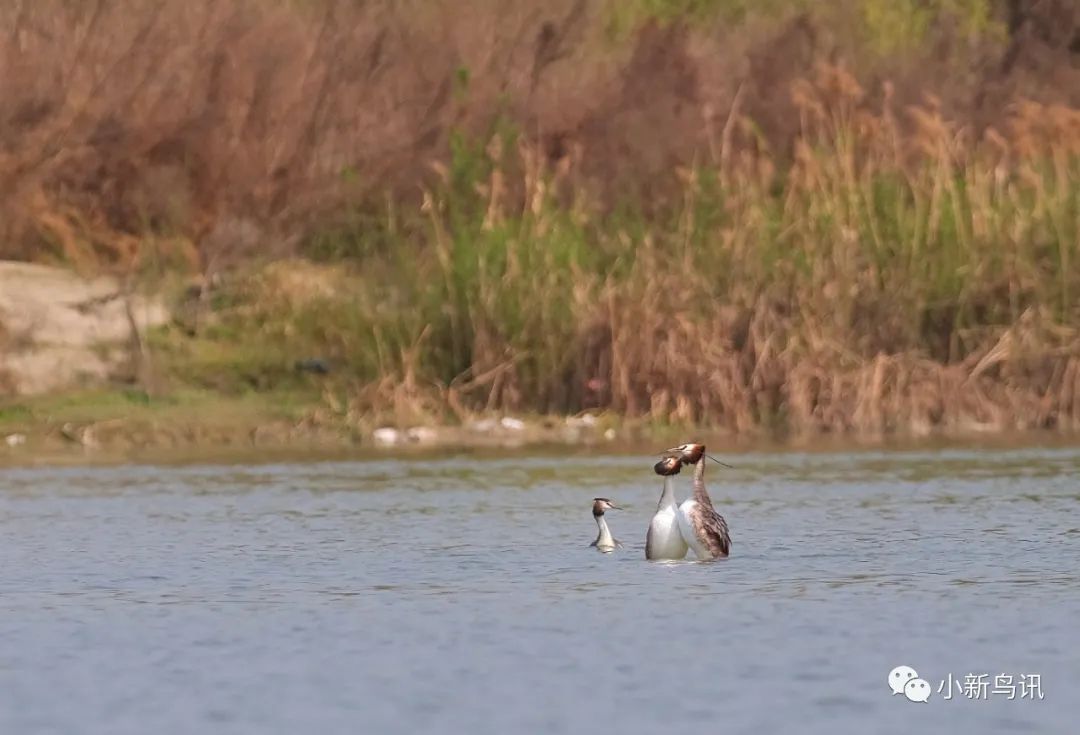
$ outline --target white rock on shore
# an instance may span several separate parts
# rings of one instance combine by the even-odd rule
[[[512,431],[521,431],[526,428],[526,424],[522,421],[518,419],[510,417],[503,417],[500,422],[500,425],[505,429]]]
[[[401,442],[402,438],[402,434],[396,429],[389,427],[381,427],[376,429],[372,433],[372,438],[377,445],[382,446],[392,446]]]

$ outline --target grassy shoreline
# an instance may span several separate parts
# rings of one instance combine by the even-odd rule
[[[370,427],[351,426],[340,419],[327,419],[315,397],[292,393],[224,398],[219,394],[191,391],[160,401],[130,391],[98,390],[9,401],[0,408],[0,467],[47,466],[210,463],[217,464],[305,461],[337,461],[454,456],[498,457],[512,455],[649,454],[689,439],[706,441],[716,452],[735,457],[745,453],[792,452],[911,451],[952,449],[1080,446],[1080,432],[1030,431],[1011,432],[955,431],[916,436],[910,434],[844,435],[809,434],[782,436],[739,434],[699,427],[659,425],[641,421],[625,421],[604,415],[583,421],[581,416],[517,416],[514,430],[498,426],[499,415],[479,418],[469,425],[425,426],[421,439],[410,438],[404,426],[396,442],[377,441]]]

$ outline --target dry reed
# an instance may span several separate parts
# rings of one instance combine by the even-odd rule
[[[493,411],[571,412],[589,408],[741,431],[884,432],[1079,426],[1080,418],[1080,269],[1080,112],[1062,103],[1019,102],[985,126],[968,98],[920,99],[900,63],[897,86],[866,89],[841,66],[819,66],[812,75],[735,60],[724,70],[708,60],[717,43],[678,24],[647,24],[628,40],[604,46],[603,3],[565,1],[539,14],[493,14],[484,2],[423,6],[325,1],[299,6],[268,1],[71,3],[43,0],[0,9],[9,33],[0,42],[6,110],[0,121],[3,238],[10,255],[132,270],[192,266],[204,276],[196,337],[155,337],[177,376],[226,389],[241,384],[263,389],[291,380],[290,358],[318,354],[340,366],[323,386],[328,404],[355,420],[436,421]],[[780,14],[776,30],[755,31],[762,48],[737,47],[752,60],[779,39],[817,41],[814,16]],[[297,254],[338,264],[328,270],[298,260],[261,270],[251,264]],[[964,64],[953,58],[941,68],[965,80]]]

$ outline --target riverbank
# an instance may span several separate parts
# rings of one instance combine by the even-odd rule
[[[2,364],[28,364],[34,369],[6,374],[13,391],[0,400],[0,453],[5,461],[113,461],[172,456],[344,456],[369,452],[476,451],[562,447],[646,448],[681,442],[691,435],[726,448],[836,446],[898,446],[959,441],[1070,441],[1080,414],[1080,354],[1073,331],[1026,314],[1016,325],[985,331],[980,347],[957,364],[937,362],[912,351],[861,359],[849,352],[816,363],[791,359],[800,332],[761,331],[755,343],[720,348],[676,311],[669,317],[680,326],[658,337],[641,332],[594,346],[591,360],[556,380],[576,391],[575,411],[535,411],[537,395],[524,394],[520,362],[509,355],[482,372],[471,368],[443,382],[433,378],[423,355],[437,355],[424,328],[420,344],[402,345],[400,334],[371,317],[406,319],[408,308],[378,299],[381,284],[353,266],[288,259],[226,273],[197,289],[178,282],[121,294],[115,279],[83,279],[62,269],[0,263],[0,283],[9,283],[0,301],[0,324],[7,332]],[[605,317],[630,329],[627,317],[609,312]],[[107,355],[112,368],[86,371]],[[620,381],[634,390],[615,401]],[[125,303],[152,317],[135,320]],[[580,351],[547,357],[577,361]],[[580,320],[551,330],[583,328]]]
[[[60,462],[80,458],[98,458],[106,462],[126,458],[177,456],[285,456],[292,454],[311,456],[339,456],[359,452],[408,452],[412,451],[533,449],[554,446],[580,447],[633,445],[651,438],[659,441],[665,432],[640,422],[623,421],[591,413],[565,417],[538,417],[499,415],[475,418],[459,425],[421,425],[396,427],[350,422],[347,416],[333,413],[313,393],[285,392],[229,397],[210,392],[186,389],[165,398],[153,398],[134,390],[100,390],[9,400],[0,410],[0,456],[10,462],[48,457]]]
[[[95,390],[9,401],[0,409],[0,466],[73,465],[110,465],[128,463],[212,463],[350,460],[466,453],[477,456],[501,456],[511,453],[574,455],[599,451],[607,454],[652,453],[688,439],[703,440],[728,458],[749,452],[811,452],[1077,446],[1080,442],[1080,433],[1048,431],[939,433],[929,436],[895,435],[819,435],[776,436],[741,434],[684,426],[664,426],[587,412],[573,417],[488,416],[453,426],[357,426],[331,414],[310,394],[296,393],[228,398],[208,392],[184,391],[167,399],[151,399],[136,391]]]

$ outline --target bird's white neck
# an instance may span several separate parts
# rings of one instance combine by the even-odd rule
[[[677,506],[677,501],[675,497],[675,481],[673,476],[664,476],[663,489],[657,508],[658,511],[671,507]]]
[[[598,524],[599,534],[597,540],[597,547],[610,546],[614,546],[614,541],[605,519],[603,515],[595,516],[596,523]]]

